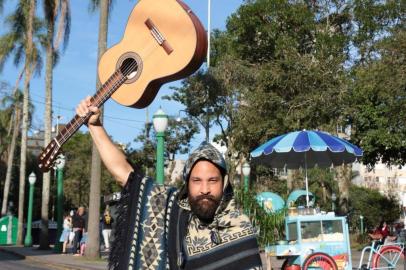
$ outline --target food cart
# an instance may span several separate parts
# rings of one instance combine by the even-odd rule
[[[265,248],[268,256],[275,256],[280,259],[285,259],[282,266],[282,270],[314,269],[333,270],[339,269],[348,270],[352,269],[348,225],[345,217],[335,216],[334,213],[320,214],[313,214],[309,211],[302,214],[295,213],[286,217],[285,222],[286,241],[279,241],[277,245],[270,245]],[[308,211],[314,209],[304,209]]]

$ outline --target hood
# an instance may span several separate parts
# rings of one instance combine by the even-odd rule
[[[183,176],[184,184],[181,189],[179,193],[179,201],[183,200],[187,198],[187,183],[192,169],[196,162],[201,160],[205,160],[209,161],[215,165],[219,168],[223,176],[223,195],[221,204],[217,210],[220,211],[226,207],[226,205],[231,198],[233,194],[232,188],[229,182],[227,166],[222,154],[211,144],[206,142],[204,142],[199,145],[199,147],[192,152],[188,158],[185,164],[183,171]],[[186,205],[183,203],[182,207]]]
[[[208,160],[219,168],[224,177],[227,173],[227,166],[225,161],[222,155],[212,144],[206,142],[202,142],[200,146],[191,153],[185,164],[183,171],[183,181],[187,182],[190,175],[192,169],[196,162],[200,160]]]

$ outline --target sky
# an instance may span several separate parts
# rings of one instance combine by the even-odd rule
[[[98,11],[89,14],[88,5],[90,1],[76,0],[71,0],[71,28],[69,44],[54,71],[53,92],[53,109],[54,115],[53,126],[57,122],[56,117],[60,116],[60,123],[67,123],[74,117],[76,105],[84,98],[95,93],[97,56],[98,25],[99,21]],[[130,108],[120,105],[111,99],[105,103],[105,113],[104,124],[108,133],[112,136],[115,141],[125,144],[130,143],[132,147],[139,147],[132,141],[142,130],[146,120],[147,110]],[[113,9],[110,15],[108,41],[108,48],[117,43],[122,39],[128,17],[136,2],[128,0],[116,0],[113,5]],[[45,63],[41,76],[32,78],[30,90],[31,98],[35,108],[31,132],[42,129],[44,125],[44,115],[45,83],[44,79]],[[211,29],[225,29],[227,18],[242,4],[244,0],[216,0],[211,2]],[[177,117],[182,107],[179,103],[160,99],[164,95],[169,95],[173,93],[169,86],[180,86],[180,80],[162,86],[157,96],[148,108],[150,122],[153,114],[161,107],[171,117]],[[208,23],[208,2],[200,0],[183,0],[199,18],[207,30]],[[17,77],[18,71],[13,64],[10,58],[0,76],[0,80],[14,85]],[[16,1],[7,1],[3,13],[0,17],[1,21],[11,12]],[[205,139],[203,128],[201,133],[195,136],[191,144],[195,146]],[[215,127],[211,132],[210,137],[212,139],[216,131]],[[2,35],[6,29],[3,25],[0,29]],[[42,9],[42,4],[40,0],[38,9]],[[86,131],[86,127],[82,127],[81,131]]]

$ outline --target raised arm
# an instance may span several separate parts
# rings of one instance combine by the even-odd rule
[[[80,116],[85,116],[90,110],[93,114],[89,119],[87,123],[90,133],[95,144],[100,154],[102,160],[108,170],[113,176],[120,185],[123,186],[125,185],[129,175],[133,170],[132,166],[127,162],[126,157],[122,151],[112,141],[106,132],[99,119],[100,115],[100,111],[96,106],[91,106],[90,97],[88,97],[80,102],[76,109],[76,113]]]

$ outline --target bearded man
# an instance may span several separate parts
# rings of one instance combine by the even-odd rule
[[[129,162],[122,151],[118,149],[108,136],[99,119],[100,112],[97,107],[92,106],[89,97],[79,104],[76,111],[79,116],[86,116],[89,112],[93,112],[87,123],[90,133],[104,163],[109,171],[123,188],[121,199],[119,203],[116,231],[109,260],[110,269],[262,269],[255,231],[247,216],[241,214],[235,204],[232,188],[227,176],[227,167],[224,159],[217,149],[210,144],[203,143],[191,154],[186,162],[183,173],[184,184],[180,190],[168,186],[155,184],[152,179],[142,176],[142,172]]]

